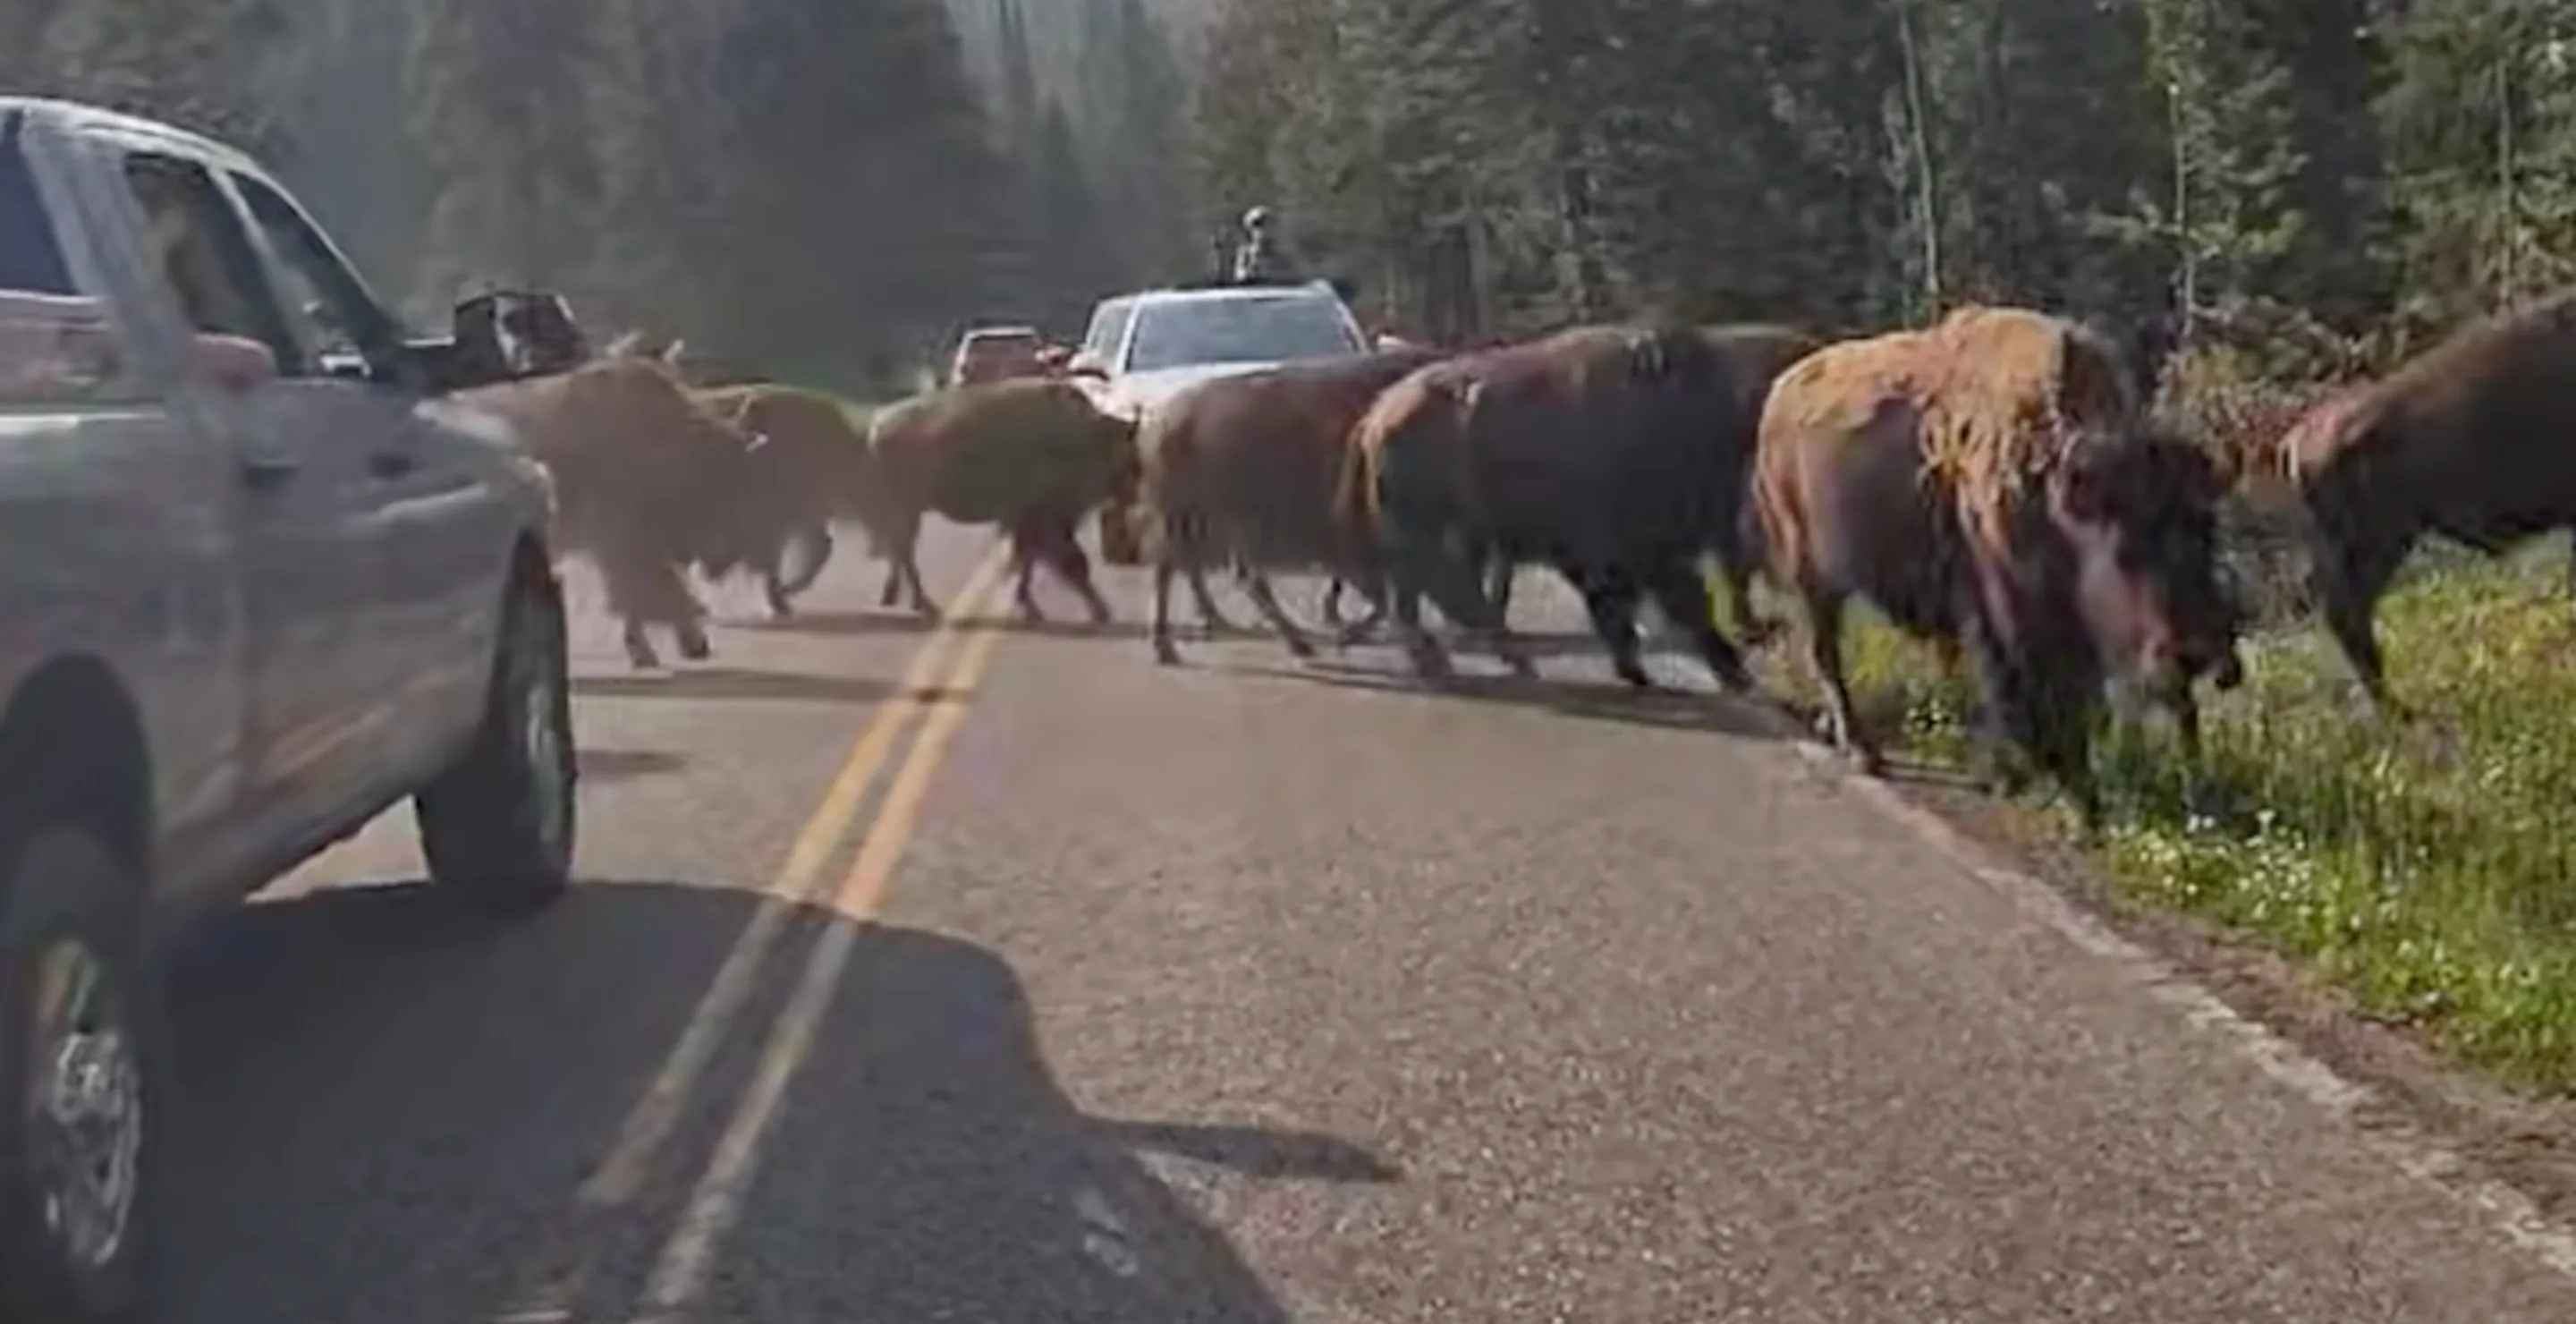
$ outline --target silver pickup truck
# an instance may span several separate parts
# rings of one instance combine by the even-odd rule
[[[297,202],[244,154],[168,126],[61,102],[0,98],[0,1319],[87,1322],[144,1313],[169,1064],[158,971],[168,938],[410,798],[432,880],[467,901],[509,912],[542,905],[567,887],[575,824],[565,625],[550,549],[551,490],[500,425],[439,397],[467,384],[495,347],[408,336]]]

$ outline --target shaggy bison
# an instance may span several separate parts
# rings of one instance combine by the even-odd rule
[[[2189,686],[2201,673],[2234,683],[2237,617],[2216,577],[2214,507],[2223,487],[2217,469],[2199,449],[2147,429],[2116,353],[2070,322],[2016,309],[1969,309],[1926,332],[1902,332],[1833,345],[1798,362],[1774,385],[1761,421],[1753,500],[1773,576],[1800,604],[1812,668],[1826,695],[1828,735],[1875,773],[1884,765],[1876,743],[1859,726],[1841,664],[1841,630],[1846,600],[1859,595],[1908,632],[1965,653],[1982,683],[1988,744],[2015,746],[2068,789],[2088,825],[2098,822],[2099,804],[2089,769],[2091,725],[2114,670],[2140,678],[2189,721]]]
[[[1525,344],[1461,356],[1417,370],[1382,393],[1356,428],[1342,496],[1343,517],[1368,530],[1389,576],[1392,612],[1419,671],[1428,676],[1446,671],[1446,656],[1420,627],[1419,600],[1427,593],[1459,624],[1491,634],[1498,652],[1521,671],[1529,667],[1477,577],[1494,557],[1545,561],[1577,588],[1621,678],[1639,686],[1652,684],[1641,662],[1635,614],[1640,596],[1651,595],[1674,625],[1687,630],[1723,686],[1743,690],[1751,681],[1736,645],[1716,628],[1696,565],[1700,551],[1730,539],[1742,496],[1745,439],[1736,426],[1742,389],[1726,356],[1696,329],[1586,327]]]
[[[830,526],[836,520],[864,520],[869,513],[873,467],[865,428],[840,401],[820,392],[773,384],[754,384],[694,391],[694,400],[744,433],[766,439],[753,457],[753,482],[776,498],[773,509],[782,522],[777,540],[750,553],[745,564],[762,577],[765,598],[775,618],[792,616],[792,599],[817,581],[835,549]],[[703,568],[718,575],[737,567],[707,564]],[[786,567],[802,561],[792,576]]]
[[[921,519],[931,511],[960,524],[999,524],[1010,538],[1017,575],[1016,602],[1031,620],[1040,615],[1030,589],[1034,564],[1042,559],[1085,599],[1095,620],[1106,621],[1111,612],[1095,586],[1077,535],[1084,514],[1105,506],[1104,523],[1132,503],[1137,477],[1135,425],[1097,410],[1079,387],[1055,378],[1019,378],[930,392],[879,411],[868,433],[872,467],[867,522],[880,551],[892,562],[880,603],[893,606],[899,589],[908,589],[916,610],[936,613],[921,580],[914,553]]]
[[[1208,565],[1232,563],[1248,597],[1293,652],[1308,657],[1313,647],[1280,607],[1265,570],[1271,567],[1325,566],[1339,572],[1350,568],[1350,535],[1336,519],[1334,500],[1353,427],[1381,391],[1411,371],[1442,357],[1435,349],[1409,348],[1291,365],[1207,381],[1180,392],[1152,412],[1138,433],[1141,534],[1154,566],[1153,646],[1165,664],[1180,660],[1169,623],[1172,580],[1185,574],[1201,618],[1213,629],[1231,628],[1216,608],[1204,577]]]
[[[595,360],[562,373],[467,390],[452,397],[463,407],[497,416],[512,425],[525,452],[548,468],[555,484],[562,551],[584,554],[598,568],[612,611],[624,621],[624,645],[635,667],[660,664],[644,630],[648,622],[673,630],[684,658],[704,659],[711,651],[703,626],[705,612],[683,574],[690,564],[732,565],[753,561],[793,523],[778,491],[759,482],[755,457],[766,441],[739,431],[695,403],[680,382],[654,360],[618,357]]]
[[[2308,517],[2313,583],[2327,626],[2378,712],[2402,713],[2387,694],[2374,606],[2416,544],[2436,533],[2492,557],[2545,532],[2576,529],[2576,466],[2562,439],[2576,411],[2576,381],[2566,366],[2576,357],[2576,289],[2521,311],[2496,316],[2463,328],[2381,381],[2336,397],[2282,437],[2277,456]]]

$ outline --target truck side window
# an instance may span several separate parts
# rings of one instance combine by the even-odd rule
[[[20,143],[23,113],[12,111],[0,116],[0,289],[66,297],[77,293],[50,221],[48,212]]]
[[[192,329],[200,333],[238,337],[265,344],[275,354],[281,376],[307,375],[311,368],[295,345],[237,215],[205,167],[195,162],[149,152],[133,152],[126,157],[125,176],[146,220],[147,260],[163,277]]]
[[[309,335],[309,344],[320,353],[350,359],[359,358],[371,342],[379,343],[393,330],[372,296],[318,231],[284,195],[257,178],[235,172],[227,173],[277,262],[277,286],[289,303],[289,313]]]

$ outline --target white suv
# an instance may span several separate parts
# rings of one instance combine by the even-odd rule
[[[1236,285],[1144,291],[1114,297],[1097,304],[1080,347],[1067,371],[1109,412],[1135,417],[1187,387],[1212,378],[1257,371],[1287,362],[1367,353],[1371,343],[1342,297],[1325,281],[1290,284]]]

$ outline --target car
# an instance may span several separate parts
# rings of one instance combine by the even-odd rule
[[[1038,330],[1025,325],[975,327],[961,337],[951,362],[949,385],[966,385],[1018,377],[1042,375],[1046,368],[1042,357],[1047,344]]]
[[[173,938],[405,800],[411,802],[432,884],[463,902],[504,914],[534,911],[567,890],[575,841],[575,769],[563,597],[553,568],[551,483],[500,423],[444,396],[492,378],[491,308],[464,309],[445,336],[409,335],[292,195],[244,152],[169,125],[65,101],[0,97],[0,610],[0,1318],[90,1324],[147,1312],[171,1087],[163,971]]]
[[[1115,296],[1096,305],[1082,343],[1066,368],[1104,410],[1134,419],[1193,384],[1223,376],[1257,371],[1288,362],[1366,353],[1372,345],[1340,292],[1328,281],[1274,284],[1216,284],[1204,287],[1158,289]]]

